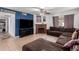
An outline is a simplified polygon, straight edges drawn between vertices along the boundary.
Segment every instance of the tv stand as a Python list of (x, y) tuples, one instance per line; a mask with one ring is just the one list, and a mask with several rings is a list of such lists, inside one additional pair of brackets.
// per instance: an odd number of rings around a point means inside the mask
[(20, 31), (19, 36), (20, 34), (20, 37), (26, 36), (32, 34), (33, 34), (33, 28), (21, 28)]

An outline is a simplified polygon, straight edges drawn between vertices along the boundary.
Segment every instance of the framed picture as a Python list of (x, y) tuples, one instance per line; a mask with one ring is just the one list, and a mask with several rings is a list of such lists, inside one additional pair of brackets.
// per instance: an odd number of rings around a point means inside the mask
[(41, 22), (41, 16), (36, 16), (36, 22), (39, 22), (37, 23)]

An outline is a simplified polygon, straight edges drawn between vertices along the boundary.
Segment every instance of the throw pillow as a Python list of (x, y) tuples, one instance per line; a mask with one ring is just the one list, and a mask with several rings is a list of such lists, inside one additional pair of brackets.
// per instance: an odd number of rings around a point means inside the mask
[(72, 35), (71, 39), (77, 39), (77, 32), (75, 30)]
[(77, 42), (75, 40), (71, 40), (67, 42), (64, 46), (66, 48), (74, 47), (72, 46)]

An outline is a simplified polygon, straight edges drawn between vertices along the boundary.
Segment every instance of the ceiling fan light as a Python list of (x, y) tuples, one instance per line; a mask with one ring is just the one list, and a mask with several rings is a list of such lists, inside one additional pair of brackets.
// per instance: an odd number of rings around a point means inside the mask
[(41, 11), (38, 9), (32, 9), (35, 11)]

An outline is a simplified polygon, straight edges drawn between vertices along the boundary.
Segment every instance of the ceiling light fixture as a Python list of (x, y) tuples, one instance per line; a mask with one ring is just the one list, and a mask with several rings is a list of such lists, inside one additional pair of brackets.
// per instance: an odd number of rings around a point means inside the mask
[(39, 8), (44, 9), (46, 7), (41, 7)]
[(36, 11), (40, 11), (40, 9), (32, 8), (32, 10)]

